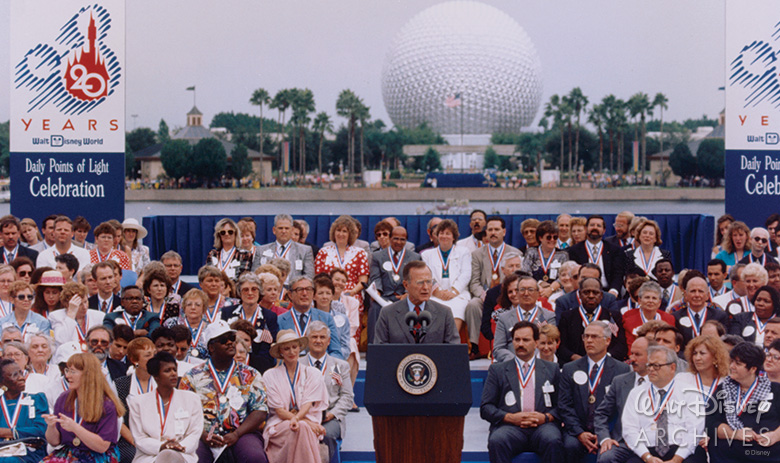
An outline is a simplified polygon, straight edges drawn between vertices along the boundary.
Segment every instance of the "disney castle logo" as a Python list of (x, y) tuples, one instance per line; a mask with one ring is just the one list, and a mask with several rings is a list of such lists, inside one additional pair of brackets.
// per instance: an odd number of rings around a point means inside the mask
[(65, 22), (53, 43), (40, 43), (29, 49), (15, 67), (14, 88), (18, 90), (27, 90), (31, 95), (27, 107), (27, 113), (52, 105), (56, 106), (61, 113), (67, 115), (76, 115), (88, 113), (102, 103), (114, 93), (122, 75), (122, 71), (117, 54), (110, 48), (111, 16), (108, 9), (98, 4), (82, 8)]

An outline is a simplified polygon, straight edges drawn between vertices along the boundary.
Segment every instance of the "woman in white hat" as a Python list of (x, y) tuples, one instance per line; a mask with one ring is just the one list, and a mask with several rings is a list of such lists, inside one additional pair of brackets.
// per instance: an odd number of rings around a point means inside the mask
[(320, 371), (299, 361), (300, 352), (308, 346), (308, 337), (299, 337), (291, 330), (281, 330), (277, 335), (277, 339), (270, 349), (270, 354), (275, 358), (283, 360), (278, 366), (265, 372), (263, 376), (267, 394), (268, 418), (263, 435), (265, 443), (265, 448), (269, 461), (295, 463), (320, 463), (319, 440), (325, 431), (321, 424), (322, 412), (328, 407), (328, 394)]
[(138, 274), (150, 261), (149, 252), (149, 248), (138, 241), (146, 237), (148, 232), (135, 218), (127, 218), (122, 224), (124, 246), (130, 248), (133, 266), (133, 270)]

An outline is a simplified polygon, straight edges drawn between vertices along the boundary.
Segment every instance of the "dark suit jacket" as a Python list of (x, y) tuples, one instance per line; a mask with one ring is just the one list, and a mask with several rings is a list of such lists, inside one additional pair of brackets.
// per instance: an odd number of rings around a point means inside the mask
[(624, 251), (632, 246), (628, 244), (621, 246), (620, 242), (617, 236), (618, 235), (612, 235), (603, 239), (604, 241), (609, 243), (615, 247), (624, 250)]
[[(561, 318), (564, 313), (570, 310), (579, 308), (576, 291), (574, 291), (559, 297), (555, 303), (555, 308), (556, 320), (560, 325)], [(620, 312), (620, 304), (613, 294), (606, 292), (603, 294), (602, 307), (606, 308), (612, 315), (614, 320), (622, 320), (622, 315)]]
[[(249, 359), (249, 364), (262, 373), (276, 365), (276, 360), (270, 354), (270, 349), (271, 343), (264, 341), (258, 343), (258, 337), (252, 340), (252, 348)], [(279, 330), (277, 315), (273, 312), (259, 306), (257, 307), (262, 310), (262, 317), (258, 317), (255, 324), (255, 328), (259, 335), (264, 329), (268, 330), (274, 341)], [(221, 309), (221, 318), (226, 321), (236, 318), (241, 319), (241, 304), (229, 306)]]
[[(562, 314), (558, 327), (561, 335), (561, 343), (557, 352), (559, 359), (566, 363), (570, 360), (573, 354), (577, 354), (583, 356), (586, 354), (582, 337), (584, 330), (583, 324), (578, 310), (569, 310)], [(627, 351), (625, 335), (621, 322), (615, 321), (608, 310), (602, 310), (598, 318), (600, 320), (617, 325), (618, 329), (618, 334), (612, 337), (608, 351), (614, 358), (621, 361), (625, 359), (627, 355)]]
[(402, 279), (403, 269), (408, 262), (421, 260), (420, 255), (413, 251), (407, 250), (403, 256), (399, 269), (399, 278), (397, 281), (393, 280), (394, 271), (385, 269), (384, 267), (386, 263), (391, 263), (391, 259), (387, 249), (374, 252), (371, 256), (370, 264), (369, 285), (374, 282), (379, 293), (387, 298), (395, 294), (401, 295), (406, 293), (406, 289), (404, 288)]
[[(586, 356), (564, 365), (561, 377), (559, 410), (564, 426), (564, 431), (575, 437), (586, 431), (593, 433), (594, 429), (588, 429), (588, 407), (589, 387), (587, 381), (581, 385), (574, 381), (573, 376), (577, 371), (582, 371), (589, 377), (588, 357)], [(611, 383), (614, 377), (629, 371), (629, 366), (607, 355), (605, 361), (601, 378), (596, 389), (596, 406), (604, 400), (607, 388)]]
[[(489, 368), (487, 377), (484, 384), (481, 398), (480, 411), (481, 418), (489, 422), (491, 431), (495, 428), (504, 424), (502, 419), (508, 414), (522, 411), (522, 404), (520, 390), (515, 359), (509, 361), (492, 364)], [(556, 419), (560, 419), (558, 407), (558, 398), (560, 374), (557, 364), (536, 358), (535, 367), (535, 411), (552, 414)], [(542, 388), (547, 381), (555, 388), (550, 394), (552, 407), (547, 407), (545, 403)], [(511, 405), (506, 404), (507, 394), (511, 391), (515, 398), (515, 403)]]
[[(621, 418), (628, 394), (633, 389), (636, 378), (636, 373), (632, 371), (614, 377), (611, 383), (610, 388), (600, 402), (595, 412), (594, 421), (595, 432), (599, 443), (608, 438), (611, 438), (622, 443), (622, 427)], [(614, 422), (614, 426), (612, 430), (609, 429), (610, 422)]]
[(751, 312), (743, 312), (732, 316), (732, 318), (727, 330), (729, 334), (733, 334), (739, 336), (750, 343), (754, 343), (756, 339), (756, 325), (753, 317), (755, 313)]
[[(100, 311), (98, 295), (96, 294), (88, 298), (88, 308), (91, 309)], [(110, 313), (120, 308), (121, 306), (121, 299), (119, 295), (114, 295), (112, 301), (111, 306), (107, 312)]]
[[(622, 249), (623, 257), (623, 270), (624, 274), (627, 272), (638, 269), (645, 273), (645, 269), (640, 268), (636, 263), (634, 253), (636, 248), (630, 247)], [(672, 259), (672, 255), (670, 251), (663, 249), (659, 248), (661, 255), (661, 259)], [(654, 278), (653, 276), (648, 274), (649, 277)]]
[[(37, 261), (38, 251), (32, 249), (28, 247), (18, 244), (18, 249), (14, 257), (26, 257), (32, 260), (34, 266)], [(0, 250), (0, 258), (3, 264), (10, 264), (10, 262), (6, 261), (6, 258), (4, 250)]]
[[(607, 281), (607, 289), (614, 289), (619, 292), (622, 285), (623, 276), (624, 254), (621, 249), (607, 242), (602, 241), (603, 245), (602, 257), (605, 277)], [(586, 248), (587, 240), (565, 249), (569, 255), (569, 259), (574, 261), (581, 265), (588, 263), (589, 259)]]
[(428, 249), (431, 249), (437, 246), (431, 241), (427, 242), (419, 245), (415, 248), (415, 252), (419, 254)]
[(191, 289), (195, 288), (196, 287), (182, 280), (180, 280), (181, 282), (177, 292), (175, 293), (182, 297)]
[(486, 295), (483, 304), (481, 326), (480, 331), (487, 340), (493, 340), (494, 334), (492, 327), (491, 318), (493, 312), (498, 302), (498, 298), (500, 297), (502, 285), (498, 285), (486, 291)]
[[(140, 318), (136, 321), (135, 329), (140, 329), (147, 330), (149, 334), (147, 337), (157, 328), (160, 326), (160, 320), (158, 314), (144, 310), (143, 309), (139, 315)], [(117, 324), (127, 324), (122, 317), (123, 311), (120, 306), (119, 309), (104, 316), (103, 324), (111, 331)], [(118, 319), (120, 322), (116, 323)]]
[[(687, 304), (683, 303), (680, 308), (671, 314), (674, 316), (676, 321), (675, 326), (683, 334), (683, 343), (680, 350), (683, 353), (688, 341), (690, 341), (693, 337), (692, 320), (688, 317), (687, 310)], [(727, 313), (710, 302), (708, 302), (706, 308), (706, 320), (715, 320), (720, 322), (728, 329), (729, 325)], [(682, 322), (684, 318), (686, 321)]]
[[(414, 338), (410, 331), (408, 326), (404, 324), (404, 318), (409, 311), (407, 300), (402, 300), (382, 308), (375, 329), (374, 342), (378, 344), (393, 343), (399, 344), (404, 343), (414, 344)], [(454, 324), (454, 319), (451, 311), (448, 307), (429, 300), (425, 304), (425, 310), (431, 313), (432, 321), (427, 330), (427, 334), (421, 343), (428, 344), (450, 343), (455, 344), (460, 342), (460, 338)]]
[(106, 360), (106, 365), (110, 376), (112, 381), (115, 381), (119, 378), (125, 376), (128, 368), (128, 366), (126, 363), (112, 359), (109, 356)]

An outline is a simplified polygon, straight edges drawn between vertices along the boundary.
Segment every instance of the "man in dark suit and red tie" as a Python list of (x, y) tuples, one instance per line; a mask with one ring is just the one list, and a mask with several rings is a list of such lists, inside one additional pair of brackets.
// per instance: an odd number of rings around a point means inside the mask
[(563, 460), (563, 450), (557, 405), (560, 373), (557, 364), (539, 359), (535, 357), (536, 346), (540, 335), (538, 326), (534, 322), (520, 321), (510, 330), (516, 357), (507, 361), (490, 365), (484, 385), (480, 408), (480, 416), (491, 424), (488, 440), (490, 463), (509, 463), (521, 452), (535, 452), (542, 463), (557, 463)]

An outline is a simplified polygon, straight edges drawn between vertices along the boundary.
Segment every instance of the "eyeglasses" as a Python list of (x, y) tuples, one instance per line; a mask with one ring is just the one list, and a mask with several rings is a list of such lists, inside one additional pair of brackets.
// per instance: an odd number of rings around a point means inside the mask
[(768, 239), (760, 237), (754, 237), (753, 240), (760, 243), (768, 243)]
[(584, 334), (582, 336), (583, 341), (590, 339), (593, 339), (606, 338), (606, 337), (602, 335)]
[(428, 286), (432, 286), (433, 284), (433, 280), (420, 280), (413, 282), (409, 282), (416, 286), (421, 287)]
[(110, 341), (106, 340), (101, 340), (93, 339), (88, 341), (90, 345), (90, 346), (95, 347), (99, 346), (104, 347), (108, 347), (110, 343)]
[(776, 361), (780, 361), (780, 354), (774, 354), (768, 353), (766, 356), (767, 360), (772, 359), (770, 360)]
[(235, 234), (235, 231), (231, 229), (226, 229), (228, 230), (222, 229), (224, 230), (220, 230), (219, 233), (220, 236), (231, 235), (231, 236)]
[(34, 295), (32, 294), (20, 294), (16, 295), (16, 297), (17, 300), (22, 301), (26, 300), (31, 301), (34, 299)]
[(214, 341), (218, 343), (223, 345), (228, 343), (229, 342), (235, 342), (236, 338), (236, 337), (235, 333), (230, 332), (232, 333), (227, 333), (219, 337), (214, 339)]
[(549, 235), (549, 234), (542, 237), (546, 240), (556, 240), (558, 239), (558, 235)]
[(32, 275), (32, 271), (27, 271), (21, 270), (23, 271), (18, 271), (17, 274), (21, 277), (31, 276)]
[(74, 374), (79, 373), (82, 371), (75, 368), (66, 367), (65, 369), (64, 367), (64, 372), (66, 375), (69, 374)]
[(516, 292), (517, 291), (519, 293), (534, 293), (538, 291), (538, 288), (534, 287), (533, 288), (529, 287), (524, 287), (526, 288), (517, 288)]
[(661, 368), (662, 367), (670, 365), (675, 362), (669, 362), (667, 363), (658, 364), (652, 363), (648, 363), (645, 367), (649, 370), (657, 370)]
[(304, 287), (300, 288), (292, 289), (291, 291), (296, 293), (299, 294), (310, 292), (314, 293), (314, 288), (312, 287)]
[(378, 237), (383, 236), (388, 236), (391, 234), (388, 232), (380, 232), (376, 233), (377, 238)]

